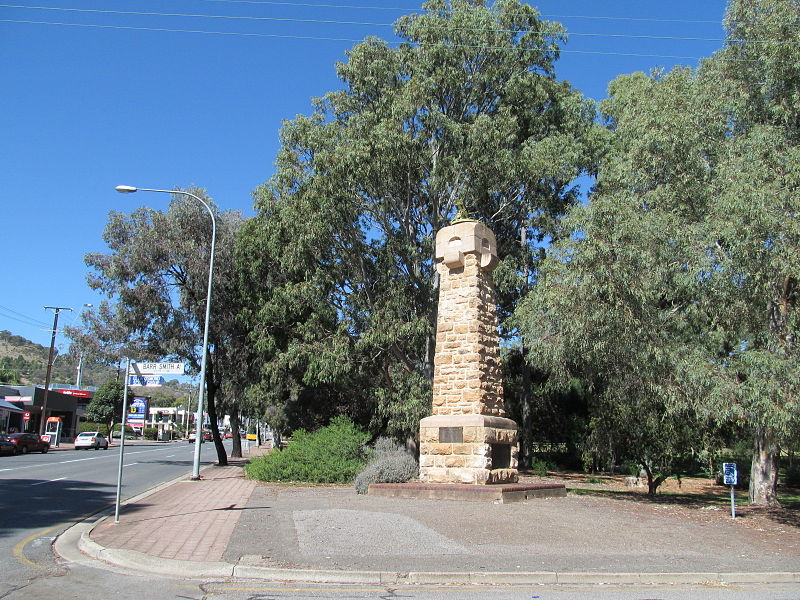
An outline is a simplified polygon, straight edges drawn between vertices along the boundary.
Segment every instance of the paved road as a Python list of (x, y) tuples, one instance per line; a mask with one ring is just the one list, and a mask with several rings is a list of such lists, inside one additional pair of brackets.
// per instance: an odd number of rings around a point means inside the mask
[[(69, 525), (85, 516), (113, 504), (115, 499), (119, 456), (118, 446), (108, 450), (54, 451), (50, 453), (0, 457), (0, 598), (40, 577), (64, 574), (53, 559), (50, 542)], [(166, 444), (126, 443), (122, 495), (123, 500), (136, 495), (161, 483), (190, 473), (194, 446), (183, 441)], [(203, 444), (202, 463), (213, 462), (216, 457), (212, 444)]]

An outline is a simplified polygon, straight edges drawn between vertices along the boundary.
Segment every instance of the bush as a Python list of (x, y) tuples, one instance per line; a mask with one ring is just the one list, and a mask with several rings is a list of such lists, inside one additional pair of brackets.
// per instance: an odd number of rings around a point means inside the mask
[(530, 469), (533, 475), (541, 477), (546, 477), (551, 466), (547, 461), (540, 459), (534, 459), (531, 461), (531, 465)]
[(787, 466), (785, 471), (785, 475), (783, 479), (784, 484), (790, 487), (800, 487), (800, 465), (796, 464), (792, 464), (791, 466)]
[(151, 427), (143, 428), (143, 438), (147, 440), (154, 441), (157, 439), (158, 432), (158, 428)]
[(78, 433), (98, 431), (107, 437), (107, 432), (108, 428), (107, 424), (103, 424), (92, 422), (80, 422), (78, 425)]
[(407, 452), (395, 442), (387, 438), (378, 438), (369, 463), (366, 468), (357, 475), (354, 483), (357, 493), (365, 495), (368, 491), (368, 486), (373, 483), (403, 483), (418, 476), (419, 470), (416, 460)]
[(276, 451), (262, 457), (253, 459), (245, 468), (246, 475), (250, 478), (263, 481), (269, 481), (327, 483), (350, 483), (365, 463), (365, 445), (369, 438), (368, 434), (358, 428), (348, 418), (341, 416), (333, 419), (328, 426), (311, 433), (301, 429), (294, 432), (291, 437), (292, 443), (283, 451)]
[[(136, 431), (130, 426), (126, 424), (125, 430), (125, 434), (126, 439), (136, 439)], [(115, 423), (113, 429), (113, 437), (116, 439), (120, 439), (121, 423)]]

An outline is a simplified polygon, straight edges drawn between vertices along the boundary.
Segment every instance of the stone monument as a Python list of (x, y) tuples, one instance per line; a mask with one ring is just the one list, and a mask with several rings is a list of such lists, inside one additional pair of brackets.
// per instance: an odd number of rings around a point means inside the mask
[(440, 283), (434, 366), (432, 415), (420, 421), (420, 482), (434, 484), (488, 484), (517, 482), (517, 427), (514, 421), (505, 417), (496, 307), (491, 273), (498, 263), (496, 240), (493, 232), (482, 223), (471, 220), (459, 220), (437, 232), (435, 251)]

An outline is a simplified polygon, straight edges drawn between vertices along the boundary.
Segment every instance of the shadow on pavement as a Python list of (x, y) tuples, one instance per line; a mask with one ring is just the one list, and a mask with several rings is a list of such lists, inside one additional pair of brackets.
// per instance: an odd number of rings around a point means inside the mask
[(4, 479), (2, 483), (0, 498), (0, 537), (8, 536), (15, 530), (30, 528), (44, 528), (57, 523), (80, 520), (90, 514), (107, 507), (114, 502), (116, 495), (116, 485), (106, 485), (93, 482), (76, 480), (44, 481), (37, 479)]
[[(267, 510), (274, 508), (270, 506), (250, 506), (242, 507), (231, 504), (232, 505), (204, 510), (165, 512), (158, 512), (158, 514), (151, 516), (137, 517), (137, 521), (142, 522), (167, 518), (171, 518), (217, 512), (240, 511)], [(151, 508), (157, 505), (146, 503), (135, 503), (131, 504), (126, 504), (121, 511), (126, 515), (131, 515)]]
[[(656, 505), (673, 505), (698, 509), (712, 505), (727, 507), (730, 499), (725, 493), (715, 494), (690, 494), (668, 493), (651, 496), (615, 490), (586, 490), (573, 488), (569, 491), (574, 494), (603, 496), (617, 500)], [(737, 498), (736, 514), (738, 518), (763, 517), (780, 524), (800, 529), (800, 511), (792, 507), (753, 507), (746, 504), (740, 504)]]

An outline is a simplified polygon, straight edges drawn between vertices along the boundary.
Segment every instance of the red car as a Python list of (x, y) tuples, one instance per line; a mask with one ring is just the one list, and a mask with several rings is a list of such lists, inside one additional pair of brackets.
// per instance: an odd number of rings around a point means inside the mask
[(16, 454), (25, 454), (32, 451), (37, 451), (45, 453), (50, 449), (50, 442), (41, 440), (40, 436), (32, 433), (15, 433), (7, 436), (7, 440), (16, 445)]

